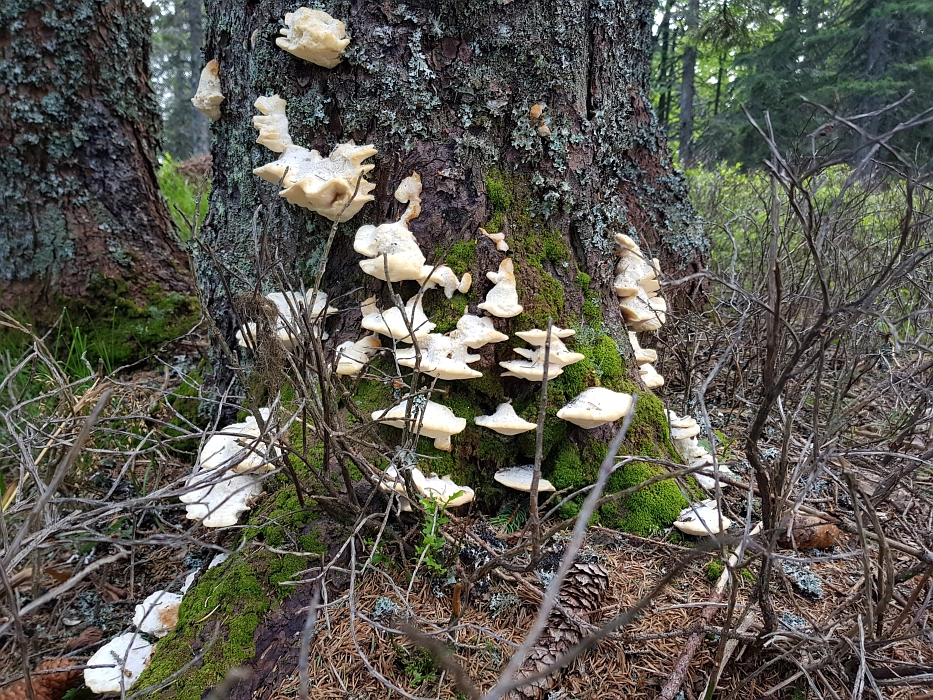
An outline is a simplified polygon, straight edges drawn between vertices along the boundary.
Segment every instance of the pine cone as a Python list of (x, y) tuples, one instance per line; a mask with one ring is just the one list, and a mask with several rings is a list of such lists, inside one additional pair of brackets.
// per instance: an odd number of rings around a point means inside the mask
[[(571, 567), (561, 587), (559, 599), (561, 606), (574, 616), (595, 625), (598, 619), (590, 619), (601, 606), (602, 598), (609, 585), (608, 571), (596, 561), (588, 562), (578, 559)], [(529, 676), (544, 670), (581, 640), (584, 635), (580, 627), (557, 610), (553, 610), (549, 617), (548, 623), (538, 640), (538, 646), (532, 648), (517, 675), (518, 678)], [(552, 675), (511, 692), (509, 700), (535, 700), (541, 696), (543, 691), (552, 687), (557, 679)]]
[[(31, 676), (32, 685), (36, 700), (60, 700), (68, 690), (78, 685), (81, 678), (81, 671), (73, 670), (56, 673), (51, 673)], [(26, 680), (22, 679), (0, 690), (0, 700), (27, 700)], [(65, 658), (46, 660), (37, 667), (33, 673), (61, 668), (67, 668), (76, 664), (73, 660)]]

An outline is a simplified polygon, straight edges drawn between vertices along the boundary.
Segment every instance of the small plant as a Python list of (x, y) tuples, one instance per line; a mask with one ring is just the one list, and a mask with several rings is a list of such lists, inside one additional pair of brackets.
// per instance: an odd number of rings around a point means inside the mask
[(506, 534), (510, 534), (519, 530), (523, 527), (529, 516), (528, 504), (520, 502), (508, 502), (500, 508), (499, 513), (489, 519), (490, 524), (500, 529)]
[[(432, 499), (425, 498), (421, 500), (426, 513), (425, 521), (422, 530), (422, 541), (416, 549), (417, 558), (433, 573), (440, 576), (446, 573), (447, 567), (437, 559), (445, 543), (444, 538), (439, 534), (441, 527), (449, 523), (450, 519), (446, 514), (445, 506), (437, 503)], [(459, 491), (453, 498), (460, 496)]]
[(410, 680), (412, 686), (418, 686), (425, 682), (435, 682), (437, 678), (437, 669), (433, 657), (426, 649), (420, 648), (409, 650), (396, 645), (396, 650), (401, 666)]

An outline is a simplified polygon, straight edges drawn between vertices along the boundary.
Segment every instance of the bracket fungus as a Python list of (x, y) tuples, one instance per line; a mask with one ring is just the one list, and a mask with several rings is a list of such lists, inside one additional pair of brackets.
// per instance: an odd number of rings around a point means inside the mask
[(390, 496), (395, 496), (399, 499), (400, 509), (403, 512), (412, 512), (412, 507), (411, 502), (407, 495), (407, 491), (405, 483), (398, 471), (394, 466), (390, 465), (385, 470), (382, 475), (378, 484), (379, 489)]
[(317, 65), (331, 69), (338, 65), (342, 60), (342, 53), (351, 40), (347, 37), (345, 24), (323, 11), (300, 6), (295, 12), (285, 14), (284, 19), (285, 28), (280, 29), (281, 37), (275, 38), (278, 47), (297, 57)]
[[(505, 469), (497, 471), (494, 476), (494, 480), (511, 489), (527, 492), (531, 491), (534, 469), (533, 465), (524, 465)], [(538, 492), (552, 492), (557, 489), (545, 478), (539, 477)]]
[(666, 319), (665, 313), (667, 309), (665, 300), (657, 295), (661, 285), (657, 279), (659, 268), (657, 258), (649, 261), (645, 258), (636, 242), (630, 237), (624, 234), (616, 234), (616, 253), (618, 257), (613, 287), (620, 300), (620, 309), (630, 331), (649, 331), (659, 329)]
[(522, 312), (523, 308), (518, 302), (513, 262), (511, 258), (507, 258), (501, 262), (497, 272), (487, 272), (487, 277), (495, 285), (487, 294), (484, 302), (479, 304), (478, 308), (482, 309), (494, 316), (502, 318), (510, 318), (516, 316)]
[[(354, 241), (354, 250), (369, 258), (360, 261), (359, 265), (365, 273), (385, 282), (387, 271), (389, 281), (418, 280), (422, 278), (425, 258), (415, 238), (408, 228), (410, 221), (419, 216), (421, 209), (420, 195), (422, 190), (420, 176), (414, 171), (411, 176), (405, 178), (396, 190), (395, 199), (408, 205), (397, 222), (385, 223), (378, 226), (364, 225), (357, 230)], [(429, 277), (433, 268), (428, 267), (427, 273)]]
[[(500, 366), (508, 370), (501, 376), (512, 376), (534, 381), (544, 381), (545, 347), (547, 343), (547, 331), (533, 329), (515, 334), (530, 344), (537, 347), (533, 350), (515, 347), (514, 351), (526, 359), (499, 362)], [(570, 351), (561, 339), (573, 335), (575, 330), (552, 327), (550, 345), (548, 351), (548, 379), (552, 379), (563, 373), (563, 367), (586, 359), (583, 354)]]
[[(325, 314), (337, 313), (337, 309), (327, 304), (327, 293), (319, 291), (315, 296), (314, 290), (309, 290), (303, 295), (297, 292), (273, 292), (264, 297), (274, 304), (276, 309), (275, 325), (277, 338), (289, 350), (294, 349), (299, 344), (299, 337), (306, 321), (311, 323)], [(239, 345), (248, 348), (255, 345), (257, 329), (256, 323), (248, 323), (236, 333), (236, 337)], [(321, 337), (325, 339), (329, 336), (324, 332)]]
[(475, 423), (501, 434), (510, 436), (533, 430), (537, 427), (536, 424), (525, 420), (518, 416), (511, 404), (507, 402), (499, 405), (494, 413), (490, 416), (481, 415), (475, 417)]
[(498, 343), (508, 339), (507, 335), (496, 330), (490, 318), (486, 317), (479, 317), (465, 312), (458, 322), (456, 328), (460, 332), (464, 344), (471, 349), (478, 349), (490, 343)]
[(374, 334), (362, 338), (356, 341), (347, 341), (337, 346), (337, 357), (336, 374), (341, 375), (354, 375), (360, 372), (368, 361), (375, 355), (382, 346), (378, 336)]
[(648, 389), (653, 389), (658, 388), (664, 385), (664, 377), (656, 371), (652, 364), (648, 363), (645, 363), (638, 366), (639, 374), (643, 382)]
[(416, 466), (412, 471), (412, 478), (416, 488), (422, 496), (434, 500), (437, 504), (449, 507), (455, 507), (469, 503), (474, 499), (475, 493), (470, 487), (457, 485), (449, 476), (439, 477), (435, 475), (425, 476)]
[[(429, 321), (422, 307), (422, 299), (420, 295), (416, 295), (406, 303), (404, 316), (396, 306), (386, 311), (382, 311), (376, 308), (372, 298), (367, 300), (362, 306), (364, 315), (361, 322), (363, 328), (370, 331), (391, 337), (402, 342), (411, 342), (411, 335), (418, 339), (423, 338), (430, 334), (437, 325)], [(406, 317), (411, 326), (412, 333), (406, 324)]]
[(443, 287), (446, 298), (451, 299), (454, 292), (467, 293), (472, 283), (472, 274), (466, 271), (462, 278), (458, 279), (452, 269), (445, 265), (436, 266), (424, 265), (420, 274), (417, 279), (427, 291), (437, 286)]
[(700, 472), (694, 473), (694, 477), (701, 487), (708, 491), (715, 489), (717, 482), (723, 477), (738, 480), (737, 475), (724, 465), (715, 463), (713, 457), (705, 447), (699, 443), (697, 437), (701, 431), (699, 424), (690, 416), (678, 416), (674, 411), (666, 411), (671, 430), (671, 438), (675, 448), (686, 460), (690, 467), (701, 468)]
[(136, 633), (126, 633), (115, 638), (99, 649), (88, 661), (84, 673), (85, 683), (92, 692), (100, 694), (113, 693), (119, 694), (129, 689), (149, 665), (155, 647)]
[(509, 247), (505, 240), (505, 232), (489, 233), (483, 228), (479, 228), (480, 233), (487, 237), (495, 244), (498, 251), (503, 252), (509, 252)]
[(694, 536), (717, 535), (732, 526), (732, 521), (720, 513), (713, 498), (690, 505), (682, 511), (678, 518), (673, 524), (675, 528), (686, 534)]
[(236, 525), (240, 515), (250, 509), (250, 503), (261, 494), (262, 488), (258, 479), (251, 474), (238, 474), (229, 470), (219, 471), (203, 470), (188, 478), (186, 485), (190, 490), (179, 497), (180, 501), (186, 504), (186, 518), (193, 520), (201, 520), (204, 526), (210, 528), (226, 527)]
[(652, 349), (645, 349), (640, 346), (637, 335), (634, 331), (629, 331), (628, 334), (629, 340), (635, 355), (635, 360), (637, 364), (653, 363), (657, 361), (658, 358), (657, 351)]
[[(476, 354), (470, 354), (459, 332), (454, 331), (446, 335), (432, 333), (418, 340), (418, 353), (414, 347), (396, 350), (396, 355), (399, 365), (416, 369), (428, 375), (444, 380), (454, 380), (469, 379), (481, 377), (482, 373), (469, 367), (467, 363), (478, 361), (481, 356)], [(420, 353), (420, 363), (418, 358)]]
[(379, 152), (371, 145), (358, 146), (352, 141), (336, 146), (326, 159), (320, 153), (294, 144), (289, 134), (285, 100), (276, 95), (258, 98), (253, 105), (262, 113), (253, 117), (253, 125), (259, 132), (258, 143), (281, 155), (278, 159), (253, 170), (254, 174), (269, 182), (284, 187), (278, 194), (289, 202), (316, 212), (333, 221), (350, 219), (368, 202), (375, 198), (369, 193), (376, 187), (363, 176), (375, 167), (372, 163), (363, 165), (362, 161)]
[(619, 419), (628, 414), (632, 407), (633, 400), (631, 395), (610, 390), (603, 387), (592, 387), (585, 390), (557, 412), (557, 417), (588, 430)]
[[(267, 442), (259, 439), (262, 433), (255, 416), (249, 416), (242, 422), (231, 424), (211, 436), (205, 443), (197, 462), (199, 469), (212, 471), (227, 469), (240, 473), (259, 469), (268, 470), (274, 469), (274, 465), (270, 464), (270, 460), (278, 456), (278, 448), (273, 445), (270, 447)], [(270, 421), (271, 413), (270, 408), (259, 408), (264, 423)]]
[(182, 601), (182, 595), (159, 590), (153, 593), (144, 599), (143, 603), (137, 605), (134, 612), (133, 623), (140, 632), (153, 635), (160, 638), (165, 636), (174, 629), (178, 622), (178, 615), (179, 607)]
[(219, 62), (214, 58), (206, 64), (201, 73), (197, 90), (191, 101), (195, 108), (215, 122), (220, 118), (220, 104), (226, 99), (222, 93), (219, 76)]
[(450, 437), (463, 431), (466, 426), (466, 419), (457, 417), (449, 408), (441, 404), (429, 400), (423, 403), (412, 402), (409, 418), (406, 422), (406, 411), (409, 401), (404, 401), (387, 410), (377, 410), (372, 413), (372, 419), (403, 430), (407, 424), (414, 433), (419, 427), (422, 436), (434, 439), (434, 444), (437, 449), (444, 451), (452, 451)]

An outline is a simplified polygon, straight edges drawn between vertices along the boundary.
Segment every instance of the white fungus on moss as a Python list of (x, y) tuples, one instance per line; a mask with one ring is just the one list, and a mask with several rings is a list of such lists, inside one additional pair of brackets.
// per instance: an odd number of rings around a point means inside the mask
[(286, 102), (277, 95), (258, 98), (254, 104), (261, 114), (253, 117), (253, 125), (260, 132), (256, 142), (282, 155), (276, 160), (253, 170), (254, 174), (269, 182), (284, 187), (278, 194), (291, 203), (314, 211), (331, 220), (349, 221), (367, 202), (375, 199), (370, 193), (376, 186), (362, 177), (376, 166), (361, 162), (378, 153), (371, 145), (358, 146), (352, 141), (336, 146), (326, 159), (317, 151), (304, 148), (293, 143), (289, 133), (286, 112)]
[(134, 612), (133, 623), (140, 632), (153, 635), (160, 638), (165, 636), (174, 629), (178, 622), (178, 612), (182, 599), (182, 595), (161, 590), (153, 593), (144, 599), (143, 603), (137, 605)]
[(121, 693), (129, 689), (149, 665), (155, 647), (136, 633), (126, 633), (115, 638), (99, 649), (88, 661), (84, 673), (84, 682), (92, 692), (100, 694)]
[[(527, 492), (531, 491), (534, 472), (534, 467), (531, 465), (512, 467), (497, 471), (494, 476), (494, 480), (509, 488), (516, 490)], [(538, 492), (552, 492), (557, 489), (546, 479), (539, 476)]]
[(490, 416), (481, 415), (475, 417), (475, 423), (480, 426), (487, 428), (504, 435), (514, 435), (533, 430), (537, 427), (536, 424), (525, 420), (518, 416), (510, 403), (506, 402), (499, 405), (494, 413)]
[(356, 341), (347, 341), (337, 346), (337, 360), (336, 373), (341, 376), (354, 375), (360, 372), (368, 361), (381, 349), (382, 345), (377, 335), (373, 334)]
[[(364, 315), (361, 324), (364, 329), (391, 337), (402, 342), (411, 342), (412, 332), (415, 338), (425, 338), (437, 325), (429, 321), (422, 307), (422, 299), (420, 295), (416, 295), (406, 303), (404, 316), (396, 306), (384, 311), (379, 310), (371, 300), (364, 302), (363, 311)], [(411, 324), (411, 333), (407, 324)]]
[(434, 444), (437, 449), (444, 451), (452, 451), (450, 437), (463, 431), (466, 426), (466, 419), (457, 417), (448, 407), (429, 400), (423, 403), (413, 402), (408, 422), (406, 416), (408, 401), (404, 401), (387, 410), (377, 410), (372, 413), (373, 420), (401, 429), (408, 427), (413, 433), (419, 429), (422, 436), (434, 439)]
[(619, 419), (628, 414), (633, 405), (633, 400), (631, 395), (610, 390), (603, 387), (592, 387), (585, 390), (557, 412), (557, 417), (577, 425), (588, 430)]
[[(446, 335), (431, 333), (417, 341), (418, 351), (413, 347), (396, 350), (396, 358), (401, 366), (409, 367), (442, 380), (454, 380), (469, 379), (481, 377), (482, 373), (469, 367), (468, 363), (478, 361), (481, 356), (469, 353), (458, 330)], [(420, 364), (417, 356), (420, 355)]]
[(513, 261), (510, 257), (501, 262), (497, 272), (487, 272), (487, 277), (495, 285), (487, 294), (484, 302), (479, 304), (478, 308), (486, 311), (492, 315), (502, 318), (510, 318), (516, 316), (522, 312), (523, 308), (518, 299)]
[(285, 27), (280, 30), (281, 37), (276, 38), (277, 46), (299, 58), (320, 66), (331, 69), (338, 65), (342, 60), (342, 52), (350, 42), (343, 22), (334, 18), (324, 11), (300, 7), (294, 12), (286, 13), (284, 19)]

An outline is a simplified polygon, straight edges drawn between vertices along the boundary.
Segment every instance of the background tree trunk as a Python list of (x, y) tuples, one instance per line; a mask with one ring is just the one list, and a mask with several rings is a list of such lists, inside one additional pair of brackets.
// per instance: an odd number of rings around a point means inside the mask
[(695, 166), (695, 158), (693, 153), (694, 113), (694, 105), (696, 93), (695, 86), (695, 78), (697, 55), (697, 49), (692, 34), (699, 24), (699, 17), (700, 7), (699, 0), (689, 0), (686, 15), (687, 43), (683, 51), (680, 103), (679, 130), (679, 151), (681, 164), (688, 169)]
[(148, 15), (140, 0), (13, 0), (0, 7), (0, 308), (27, 312), (37, 321), (47, 320), (46, 311), (58, 310), (68, 301), (79, 299), (91, 306), (109, 304), (115, 296), (145, 304), (153, 303), (153, 296), (192, 292), (186, 261), (173, 233), (171, 223), (157, 187), (154, 156), (157, 115), (148, 82), (149, 28)]

